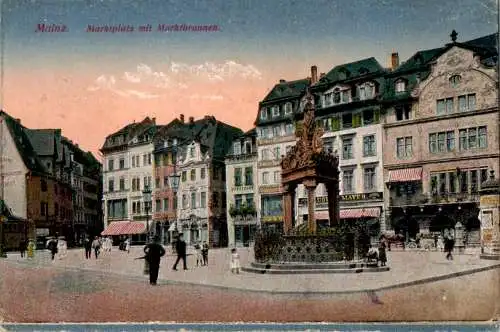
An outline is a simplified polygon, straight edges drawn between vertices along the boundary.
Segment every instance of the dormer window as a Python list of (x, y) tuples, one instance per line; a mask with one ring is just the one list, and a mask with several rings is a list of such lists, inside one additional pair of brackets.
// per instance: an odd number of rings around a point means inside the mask
[(406, 82), (404, 80), (400, 79), (396, 81), (395, 85), (395, 89), (396, 93), (401, 93), (406, 91)]
[(175, 137), (173, 140), (173, 146), (176, 146), (177, 144), (177, 140)]
[(245, 140), (244, 145), (243, 153), (246, 154), (252, 153), (252, 142), (250, 141), (246, 141)]
[(191, 146), (189, 149), (189, 154), (190, 158), (194, 158), (195, 156), (195, 150), (194, 146)]
[(348, 103), (350, 99), (349, 96), (349, 89), (341, 90), (337, 87), (335, 90), (328, 92), (323, 95), (323, 103), (324, 107), (346, 103)]
[(369, 83), (368, 83), (361, 85), (358, 87), (359, 97), (360, 100), (364, 100), (373, 98), (374, 94), (374, 90), (375, 90), (373, 85)]
[(285, 105), (284, 112), (285, 115), (288, 115), (292, 113), (292, 104), (291, 102), (287, 102)]
[(268, 117), (268, 109), (264, 107), (262, 109), (261, 107), (260, 114), (260, 119), (262, 120), (266, 120)]
[(276, 117), (280, 116), (280, 111), (278, 106), (273, 106), (271, 110), (272, 110), (272, 116), (273, 118)]
[(241, 143), (239, 142), (235, 142), (233, 145), (233, 149), (234, 155), (240, 155), (241, 153)]

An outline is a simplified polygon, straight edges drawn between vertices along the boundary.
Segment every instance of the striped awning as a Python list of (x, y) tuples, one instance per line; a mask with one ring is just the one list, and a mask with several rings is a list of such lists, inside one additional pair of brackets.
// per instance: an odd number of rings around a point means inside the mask
[[(376, 218), (380, 217), (380, 208), (362, 208), (360, 209), (346, 209), (340, 210), (340, 219), (347, 219), (368, 218)], [(315, 220), (329, 220), (328, 211), (319, 211), (315, 213)]]
[(390, 170), (389, 173), (389, 177), (387, 182), (392, 182), (390, 183), (399, 182), (403, 182), (418, 181), (422, 180), (422, 168), (407, 168), (409, 169)]
[(116, 221), (118, 222), (113, 222), (109, 224), (107, 228), (100, 234), (104, 236), (115, 235), (123, 235), (140, 234), (144, 233), (146, 229), (145, 224), (139, 222), (125, 221)]

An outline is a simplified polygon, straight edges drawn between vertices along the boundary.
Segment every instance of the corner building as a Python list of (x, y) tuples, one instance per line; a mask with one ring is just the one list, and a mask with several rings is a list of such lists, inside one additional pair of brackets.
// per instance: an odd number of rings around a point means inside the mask
[(468, 245), (479, 245), (479, 191), (490, 170), (499, 171), (499, 118), (496, 61), (497, 57), (496, 34), (461, 43), (456, 41), (457, 34), (452, 32), (452, 42), (443, 47), (418, 52), (395, 70), (387, 75), (388, 89), (386, 97), (387, 114), (384, 137), (384, 163), (388, 211), (388, 215), (396, 232), (407, 232), (411, 238), (418, 232), (440, 231), (460, 221), (468, 231)]

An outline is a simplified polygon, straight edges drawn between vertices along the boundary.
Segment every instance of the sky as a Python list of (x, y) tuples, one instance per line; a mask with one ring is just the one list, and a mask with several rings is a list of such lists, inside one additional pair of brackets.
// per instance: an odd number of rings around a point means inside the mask
[[(181, 114), (198, 118), (208, 114), (244, 130), (252, 128), (258, 109), (258, 104), (280, 79), (293, 80), (310, 76), (310, 67), (317, 64), (319, 72), (327, 72), (337, 65), (373, 56), (385, 67), (392, 52), (398, 52), (402, 62), (419, 50), (439, 47), (451, 41), (449, 35), (454, 28), (459, 33), (458, 42), (497, 32), (497, 0), (209, 0), (120, 0), (97, 1), (93, 0), (1, 0), (3, 20), (3, 63), (0, 106), (7, 113), (21, 120), (29, 128), (61, 128), (64, 135), (79, 144), (81, 148), (97, 153), (108, 135), (134, 121), (139, 122), (146, 116), (155, 117), (158, 124), (165, 124)], [(216, 25), (217, 31), (206, 32), (156, 31), (159, 24)], [(134, 27), (133, 32), (87, 32), (89, 24), (94, 27), (113, 26)], [(66, 32), (37, 32), (38, 24), (66, 26)], [(138, 31), (140, 26), (151, 24), (152, 32)]]

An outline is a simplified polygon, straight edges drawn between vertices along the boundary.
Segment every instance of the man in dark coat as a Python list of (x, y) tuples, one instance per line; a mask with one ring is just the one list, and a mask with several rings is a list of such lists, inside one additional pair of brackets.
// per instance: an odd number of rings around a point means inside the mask
[(183, 260), (183, 264), (184, 270), (187, 270), (186, 259), (186, 244), (184, 240), (183, 239), (183, 234), (179, 234), (178, 241), (177, 239), (176, 245), (177, 259), (173, 267), (173, 270), (177, 270), (177, 265), (181, 259)]
[(19, 246), (21, 257), (25, 257), (25, 252), (27, 248), (27, 241), (25, 240), (21, 240)]
[(53, 261), (54, 259), (58, 249), (57, 248), (57, 240), (54, 238), (52, 238), (48, 241), (47, 246), (47, 247), (51, 253), (51, 257)]
[(88, 236), (84, 239), (85, 256), (87, 260), (91, 258), (92, 248), (92, 242)]
[(146, 254), (145, 258), (149, 265), (149, 276), (151, 285), (156, 285), (157, 283), (158, 276), (161, 257), (165, 256), (165, 250), (161, 244), (159, 243), (160, 239), (159, 237), (154, 237), (154, 242), (147, 244), (144, 248), (144, 253)]
[(202, 249), (203, 265), (208, 265), (208, 253), (209, 247), (206, 241), (203, 244)]

